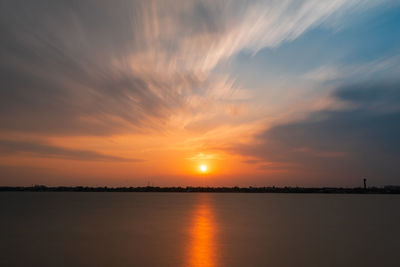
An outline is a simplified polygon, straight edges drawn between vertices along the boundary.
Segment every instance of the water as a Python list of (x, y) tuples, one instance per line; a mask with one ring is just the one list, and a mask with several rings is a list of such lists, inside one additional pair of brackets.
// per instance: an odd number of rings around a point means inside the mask
[(0, 266), (201, 266), (207, 267), (216, 266), (399, 266), (400, 232), (400, 196), (386, 195), (236, 194), (190, 193), (55, 193), (2, 192), (0, 196)]

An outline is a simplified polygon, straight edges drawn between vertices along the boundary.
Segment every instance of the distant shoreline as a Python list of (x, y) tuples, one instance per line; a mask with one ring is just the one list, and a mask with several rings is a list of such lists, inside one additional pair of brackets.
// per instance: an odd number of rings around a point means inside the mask
[(64, 186), (50, 187), (42, 185), (37, 185), (35, 186), (26, 187), (12, 186), (0, 186), (0, 192), (166, 192), (189, 193), (251, 193), (298, 193), (321, 194), (400, 194), (400, 186), (371, 187), (365, 188), (360, 187), (354, 188), (326, 187), (247, 187), (156, 187), (152, 186), (140, 187), (88, 187), (80, 186), (72, 187)]

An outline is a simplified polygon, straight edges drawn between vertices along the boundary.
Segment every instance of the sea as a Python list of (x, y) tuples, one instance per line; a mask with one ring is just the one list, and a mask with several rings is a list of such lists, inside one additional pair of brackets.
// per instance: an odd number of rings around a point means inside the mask
[(336, 194), (225, 193), (144, 193), (130, 192), (126, 193), (110, 192), (0, 192), (0, 266), (172, 266), (203, 267), (238, 266), (400, 266), (400, 195)]

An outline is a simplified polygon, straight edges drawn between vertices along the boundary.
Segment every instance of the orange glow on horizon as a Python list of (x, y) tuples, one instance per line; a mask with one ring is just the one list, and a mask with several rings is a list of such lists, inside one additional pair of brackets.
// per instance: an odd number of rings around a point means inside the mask
[[(29, 172), (29, 177), (39, 183), (49, 185), (57, 185), (61, 184), (76, 186), (80, 185), (95, 186), (146, 186), (149, 181), (156, 186), (220, 186), (241, 184), (230, 178), (239, 179), (246, 176), (257, 174), (261, 171), (252, 165), (244, 162), (243, 157), (231, 154), (225, 151), (205, 148), (204, 140), (192, 140), (194, 133), (179, 133), (155, 137), (151, 134), (145, 135), (116, 135), (109, 138), (85, 136), (61, 136), (49, 138), (46, 144), (64, 149), (68, 151), (94, 151), (100, 155), (107, 155), (115, 158), (103, 158), (79, 157), (35, 155), (28, 153), (13, 154), (8, 156), (0, 155), (1, 163), (16, 166), (24, 166), (28, 169), (34, 168), (38, 173)], [(10, 179), (6, 184), (15, 185), (15, 179)], [(201, 170), (200, 165), (205, 165), (206, 171)], [(22, 180), (18, 185), (23, 185), (26, 180)], [(130, 161), (130, 159), (138, 159), (138, 161)], [(213, 139), (213, 143), (218, 141)], [(53, 179), (56, 175), (57, 179)]]

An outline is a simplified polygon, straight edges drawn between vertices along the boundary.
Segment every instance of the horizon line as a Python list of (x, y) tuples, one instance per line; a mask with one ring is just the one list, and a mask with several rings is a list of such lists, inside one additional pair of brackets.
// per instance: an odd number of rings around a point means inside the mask
[(239, 186), (226, 187), (182, 186), (159, 187), (157, 186), (119, 187), (97, 186), (99, 187), (81, 186), (56, 186), (35, 185), (31, 186), (0, 186), (0, 192), (5, 192), (10, 191), (17, 192), (161, 192), (173, 192), (182, 193), (189, 192), (232, 193), (321, 193), (354, 194), (363, 194), (367, 193), (372, 194), (400, 194), (400, 185), (388, 185), (381, 187), (300, 187), (298, 186), (294, 187), (290, 186), (278, 187), (274, 186), (256, 187), (251, 186), (247, 187), (237, 187)]

